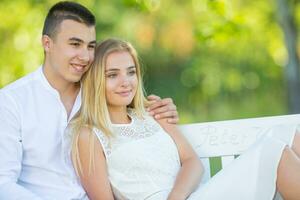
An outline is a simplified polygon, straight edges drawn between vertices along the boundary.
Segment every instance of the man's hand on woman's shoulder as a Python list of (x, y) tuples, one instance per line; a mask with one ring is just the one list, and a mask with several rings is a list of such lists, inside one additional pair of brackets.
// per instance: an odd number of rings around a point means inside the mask
[(166, 118), (168, 123), (176, 124), (179, 122), (179, 118), (176, 106), (171, 98), (166, 98), (162, 99), (158, 96), (152, 94), (147, 97), (150, 104), (147, 108), (147, 111), (157, 120)]

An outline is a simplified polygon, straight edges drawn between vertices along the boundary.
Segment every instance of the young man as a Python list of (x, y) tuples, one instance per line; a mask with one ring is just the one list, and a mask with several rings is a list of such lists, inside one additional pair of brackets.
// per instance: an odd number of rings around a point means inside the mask
[[(59, 2), (51, 8), (46, 18), (43, 31), (42, 42), (45, 54), (44, 64), (36, 71), (20, 79), (0, 90), (0, 199), (28, 199), (32, 200), (45, 199), (59, 199), (63, 200), (80, 199), (87, 199), (86, 194), (78, 182), (67, 154), (68, 149), (64, 139), (64, 132), (69, 122), (79, 109), (81, 104), (80, 93), (80, 80), (82, 76), (88, 69), (89, 65), (93, 60), (96, 41), (95, 26), (95, 19), (92, 13), (80, 4), (69, 2)], [(148, 98), (154, 102), (149, 108), (156, 117), (168, 117), (171, 123), (177, 123), (178, 119), (176, 108), (170, 99), (161, 100), (154, 95)]]

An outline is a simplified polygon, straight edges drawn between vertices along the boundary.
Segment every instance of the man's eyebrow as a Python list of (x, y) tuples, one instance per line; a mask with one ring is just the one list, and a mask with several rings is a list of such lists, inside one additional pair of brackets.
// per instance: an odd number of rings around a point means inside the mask
[(69, 37), (69, 41), (74, 41), (82, 43), (83, 43), (85, 42), (81, 39), (75, 37), (71, 37), (70, 39)]
[[(70, 37), (72, 38), (69, 38), (69, 41), (79, 42), (80, 43), (84, 43), (84, 41), (82, 39), (74, 37)], [(92, 45), (96, 44), (96, 40), (92, 40), (94, 41), (89, 42), (89, 44), (94, 44)]]
[(89, 44), (96, 44), (96, 40), (89, 42)]

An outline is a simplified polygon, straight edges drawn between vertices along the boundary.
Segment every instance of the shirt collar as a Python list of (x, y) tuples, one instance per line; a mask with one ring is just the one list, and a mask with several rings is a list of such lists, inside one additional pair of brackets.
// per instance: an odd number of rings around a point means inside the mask
[(77, 96), (75, 101), (71, 112), (69, 117), (68, 122), (72, 119), (79, 110), (81, 106), (81, 96), (82, 86), (81, 84), (80, 90)]
[(57, 97), (60, 98), (59, 94), (57, 90), (51, 86), (44, 73), (43, 69), (43, 65), (42, 65), (37, 69), (36, 73), (37, 77), (38, 77), (42, 84), (45, 88), (46, 89)]
[[(42, 84), (47, 90), (53, 94), (60, 100), (60, 96), (58, 91), (54, 88), (51, 86), (44, 73), (43, 69), (43, 65), (42, 65), (37, 69), (36, 74), (37, 78), (38, 77)], [(70, 121), (79, 110), (81, 106), (81, 96), (82, 84), (80, 81), (80, 90), (77, 96), (75, 101), (70, 115), (68, 121)]]

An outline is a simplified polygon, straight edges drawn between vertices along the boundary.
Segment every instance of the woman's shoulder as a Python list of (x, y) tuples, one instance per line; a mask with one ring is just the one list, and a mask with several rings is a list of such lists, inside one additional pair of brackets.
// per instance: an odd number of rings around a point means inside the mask
[(93, 127), (92, 130), (91, 130), (94, 135), (97, 138), (101, 145), (105, 155), (107, 158), (110, 155), (111, 151), (110, 142), (110, 138), (104, 134), (104, 132), (100, 129), (96, 127)]
[(79, 144), (85, 145), (89, 146), (90, 144), (91, 137), (93, 137), (94, 131), (94, 129), (86, 126), (81, 127), (78, 131), (78, 140)]
[(92, 129), (86, 126), (81, 127), (78, 131), (79, 133), (79, 139), (83, 139), (84, 140), (88, 139), (88, 138), (92, 133), (93, 132)]
[(96, 136), (101, 140), (108, 140), (109, 138), (108, 137), (101, 129), (94, 126), (93, 128), (92, 126), (91, 133), (92, 133)]
[(78, 131), (78, 140), (84, 142), (89, 142), (91, 138), (91, 137), (95, 137), (99, 139), (102, 143), (103, 142), (107, 140), (108, 140), (107, 136), (98, 128), (94, 126), (93, 127), (83, 126)]

